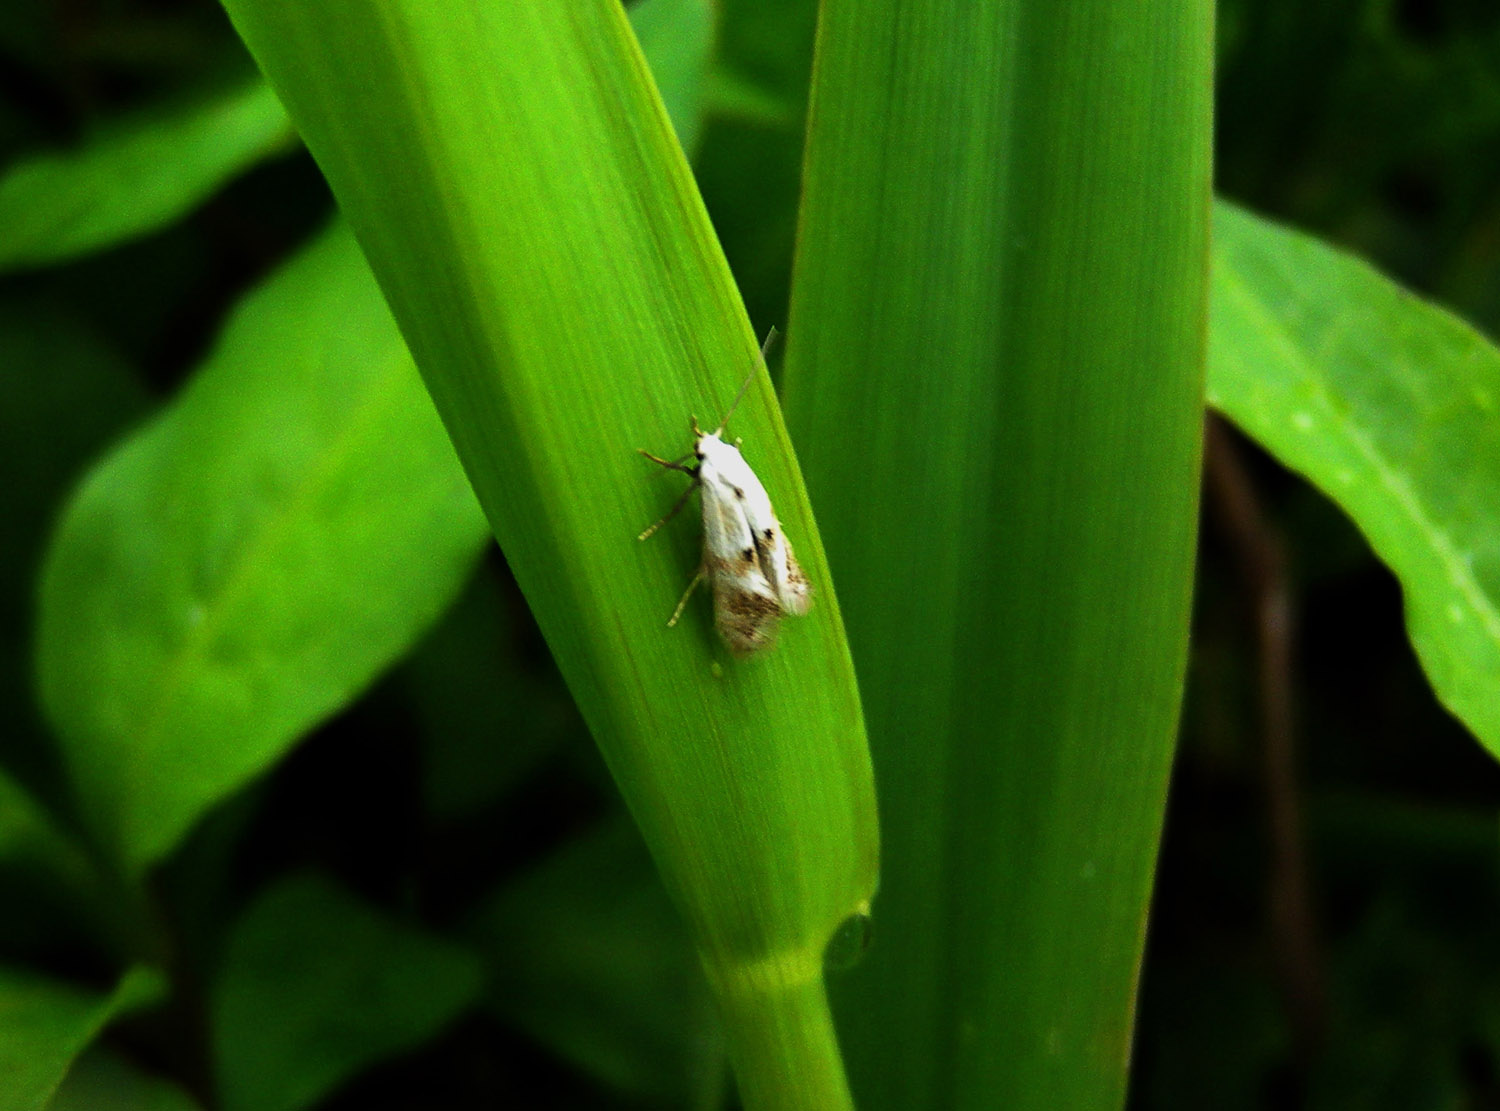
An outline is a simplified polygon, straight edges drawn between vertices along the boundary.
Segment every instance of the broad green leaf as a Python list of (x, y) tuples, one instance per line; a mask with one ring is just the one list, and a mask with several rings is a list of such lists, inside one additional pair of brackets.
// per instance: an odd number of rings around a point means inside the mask
[(786, 407), (838, 578), (868, 715), (887, 852), (868, 957), (833, 986), (852, 1087), (863, 1109), (1117, 1108), (1124, 1097), (1138, 971), (1184, 670), (1196, 520), (1210, 167), (1212, 6), (1208, 0), (893, 4), (878, 0), (826, 0), (819, 27), (785, 379)]
[(726, 1079), (723, 1040), (701, 968), (654, 872), (637, 832), (622, 822), (608, 822), (570, 843), (530, 873), (504, 887), (485, 905), (467, 932), (482, 949), (490, 966), (489, 1004), (494, 1011), (610, 1087), (652, 1107), (719, 1107)]
[(142, 1071), (121, 1057), (95, 1046), (75, 1063), (46, 1111), (196, 1111), (198, 1105), (176, 1084)]
[(263, 771), (308, 729), (344, 705), (416, 638), (457, 594), (483, 544), (483, 522), (384, 304), (347, 231), (334, 229), (250, 296), (232, 320), (213, 355), (172, 406), (96, 466), (67, 508), (43, 571), (38, 649), (41, 690), (86, 814), (103, 844), (134, 869), (163, 857), (205, 809)]
[(1301, 472), (1349, 514), (1402, 584), (1409, 636), (1438, 697), (1494, 755), (1500, 753), (1500, 349), (1444, 310), (1410, 295), (1364, 262), (1222, 202), (1216, 209), (1208, 400), (1291, 469)]
[(0, 967), (0, 1111), (43, 1111), (75, 1059), (116, 1015), (153, 1002), (162, 993), (163, 981), (155, 971), (139, 967), (124, 974), (111, 992), (91, 991), (20, 969)]
[(472, 955), (413, 926), (390, 920), (317, 876), (287, 878), (259, 897), (235, 926), (212, 995), (213, 1047), (220, 1100), (225, 1111), (291, 1111), (310, 1106), (365, 1066), (429, 1040), (478, 997), (481, 984), (480, 965)]
[(246, 169), (276, 154), (294, 149), (295, 139), (277, 99), (264, 83), (255, 79), (205, 99), (154, 114), (90, 139), (76, 151), (36, 155), (9, 166), (0, 177), (0, 272), (55, 263), (122, 243), (159, 229), (180, 218)]
[(847, 1107), (848, 1097), (821, 982), (822, 949), (840, 923), (865, 905), (874, 888), (878, 851), (873, 790), (859, 702), (832, 579), (768, 377), (758, 370), (730, 429), (767, 486), (818, 594), (810, 615), (785, 622), (777, 649), (749, 659), (731, 659), (712, 631), (708, 598), (697, 599), (676, 629), (665, 621), (700, 557), (701, 532), (688, 514), (642, 546), (635, 536), (673, 504), (684, 482), (637, 457), (637, 447), (672, 456), (685, 450), (687, 416), (722, 414), (756, 361), (756, 339), (619, 3), (614, 0), (553, 4), (471, 4), (458, 0), (334, 0), (314, 5), (227, 0), (231, 18), (279, 93), (362, 242), (528, 602), (680, 908), (722, 1008), (745, 1107)]

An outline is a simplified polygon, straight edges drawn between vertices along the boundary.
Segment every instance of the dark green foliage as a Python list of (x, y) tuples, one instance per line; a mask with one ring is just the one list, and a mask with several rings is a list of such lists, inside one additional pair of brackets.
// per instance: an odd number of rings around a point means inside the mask
[[(724, 1107), (731, 1098), (724, 1043), (697, 960), (524, 599), (473, 504), (349, 240), (329, 232), (330, 197), (218, 7), (207, 0), (0, 6), (0, 771), (0, 1111), (190, 1111), (194, 1108)], [(1338, 497), (1338, 435), (1298, 455), (1292, 403), (1257, 392), (1289, 368), (1340, 369), (1375, 391), (1391, 371), (1408, 392), (1376, 415), (1448, 512), (1474, 555), (1479, 606), (1496, 596), (1492, 431), (1470, 405), (1495, 382), (1493, 336), (1500, 331), (1500, 10), (1485, 0), (1227, 0), (1219, 6), (1216, 183), (1224, 197), (1348, 250), (1478, 327), (1477, 336), (1328, 249), (1227, 212), (1217, 266), (1250, 290), (1233, 325), (1218, 304), (1213, 373), (1235, 373), (1257, 409), (1214, 387), (1214, 401), (1325, 496), (1237, 436), (1210, 471), (1184, 721), (1145, 956), (1129, 1107), (1477, 1108), (1500, 1104), (1500, 890), (1496, 886), (1500, 771), (1428, 685), (1492, 747), (1494, 637), (1454, 655), (1399, 550), (1423, 533), (1372, 527), (1368, 499)], [(890, 760), (938, 621), (897, 608), (971, 575), (953, 601), (955, 693), (923, 690), (965, 729), (943, 814), (973, 821), (999, 768), (1039, 766), (1018, 749), (996, 762), (986, 722), (1019, 711), (987, 681), (986, 630), (1048, 600), (993, 575), (1046, 564), (1037, 538), (1111, 511), (1086, 500), (1021, 526), (1026, 461), (1067, 443), (1036, 418), (1034, 442), (969, 426), (959, 362), (943, 362), (889, 307), (836, 321), (837, 300), (799, 324), (787, 351), (841, 326), (847, 390), (873, 413), (900, 396), (891, 445), (792, 380), (791, 427), (846, 611), (876, 751), (890, 871), (874, 910), (874, 956), (835, 987), (847, 1005), (840, 1036), (855, 1084), (905, 1109), (968, 1087), (980, 1100), (1044, 1058), (998, 1067), (995, 1088), (944, 1070), (969, 1028), (923, 1024), (927, 995), (860, 988), (903, 954), (914, 881), (948, 882), (904, 826), (941, 833), (919, 777)], [(646, 0), (637, 25), (756, 331), (788, 317), (816, 7), (810, 0)], [(192, 613), (160, 575), (212, 584), (220, 556), (277, 511), (289, 462), (345, 493), (353, 528), (330, 534), (326, 501), (279, 518), (270, 538), (294, 539), (260, 585), (292, 625), (252, 621), (198, 671), (212, 719), (185, 730), (178, 755), (110, 748), (87, 731), (130, 701)], [(1026, 835), (1057, 814), (1029, 791), (962, 849), (979, 899), (1048, 854)], [(928, 475), (939, 465), (1002, 496), (966, 529), (930, 529), (928, 498), (859, 502), (870, 476)], [(675, 484), (629, 470), (634, 447), (671, 448), (698, 400), (672, 398), (607, 444), (622, 501), (664, 509)], [(691, 511), (632, 581), (664, 615), (697, 544)], [(1276, 764), (1262, 622), (1281, 611), (1291, 758)], [(391, 404), (342, 479), (322, 452), (378, 380)], [(976, 943), (931, 994), (1003, 998)], [(1004, 376), (975, 378), (996, 422), (1039, 400)], [(926, 389), (912, 368), (950, 390), (955, 422), (913, 438)], [(1308, 918), (1283, 917), (1296, 885), (1277, 829), (1293, 804)], [(1072, 475), (1108, 455), (1126, 487), (1145, 480), (1105, 440), (1070, 446)], [(906, 239), (915, 260), (984, 241), (977, 232)], [(102, 624), (95, 601), (124, 585), (155, 597)], [(187, 425), (194, 461), (138, 462)], [(905, 263), (894, 282), (953, 288), (952, 271)], [(182, 490), (180, 527), (163, 530), (151, 484)], [(1257, 346), (1246, 308), (1274, 316), (1287, 343)], [(1123, 1026), (1105, 1031), (1116, 1061), (1100, 1083), (1123, 1084)], [(895, 195), (919, 215), (942, 190), (911, 188)], [(1049, 118), (1026, 112), (1039, 152), (1052, 152)], [(1160, 776), (1160, 752), (1129, 765), (1125, 778)], [(1118, 841), (1080, 817), (1063, 834)], [(1009, 170), (1035, 184), (1050, 171), (1030, 159)], [(941, 928), (957, 903), (915, 905)], [(1062, 591), (1085, 610), (1116, 595)], [(105, 657), (137, 683), (99, 681)], [(860, 521), (882, 527), (861, 557)], [(707, 620), (678, 639), (703, 648)], [(1351, 415), (1336, 387), (1327, 414)]]

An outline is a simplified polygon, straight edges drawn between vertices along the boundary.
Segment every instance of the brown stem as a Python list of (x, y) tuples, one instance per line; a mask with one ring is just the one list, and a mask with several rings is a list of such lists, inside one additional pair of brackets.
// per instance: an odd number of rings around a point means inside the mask
[(1265, 512), (1251, 476), (1226, 423), (1213, 416), (1207, 430), (1205, 470), (1209, 500), (1216, 523), (1230, 547), (1253, 606), (1269, 844), (1268, 907), (1280, 982), (1300, 1062), (1309, 1064), (1321, 1044), (1326, 1018), (1326, 991), (1311, 897), (1304, 825), (1297, 774), (1296, 708), (1294, 694), (1296, 609), (1282, 534)]

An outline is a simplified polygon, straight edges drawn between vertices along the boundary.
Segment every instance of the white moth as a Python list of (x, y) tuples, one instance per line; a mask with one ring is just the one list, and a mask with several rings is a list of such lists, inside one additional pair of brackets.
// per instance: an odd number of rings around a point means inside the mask
[[(767, 491), (739, 451), (739, 441), (727, 444), (720, 436), (754, 376), (753, 368), (716, 431), (704, 432), (692, 421), (694, 465), (684, 463), (688, 456), (668, 461), (644, 451), (640, 453), (660, 465), (689, 474), (695, 480), (669, 512), (638, 537), (645, 541), (681, 509), (695, 488), (702, 491), (704, 546), (701, 564), (667, 624), (674, 627), (696, 587), (707, 577), (713, 589), (716, 627), (736, 655), (746, 655), (773, 645), (782, 614), (804, 615), (811, 606), (810, 586), (773, 511)], [(762, 362), (777, 333), (772, 329), (761, 352)]]

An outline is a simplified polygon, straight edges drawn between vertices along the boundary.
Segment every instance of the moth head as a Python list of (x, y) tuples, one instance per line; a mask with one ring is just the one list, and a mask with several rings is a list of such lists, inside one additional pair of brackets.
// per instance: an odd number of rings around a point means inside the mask
[(693, 454), (700, 462), (725, 446), (718, 432), (704, 432), (695, 428), (695, 437)]

